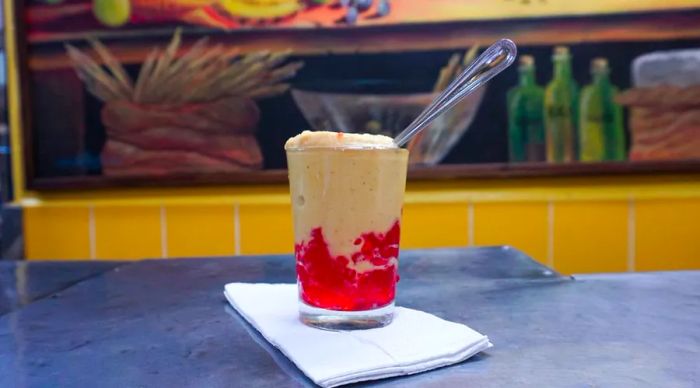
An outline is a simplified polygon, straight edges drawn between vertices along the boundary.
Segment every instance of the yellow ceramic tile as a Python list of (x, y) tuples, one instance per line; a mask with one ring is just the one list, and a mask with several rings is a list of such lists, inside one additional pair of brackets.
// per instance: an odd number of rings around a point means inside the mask
[(85, 207), (30, 207), (24, 209), (24, 225), (25, 255), (27, 259), (59, 260), (90, 259), (89, 224), (89, 210)]
[(167, 241), (167, 248), (168, 257), (222, 256), (227, 255), (233, 255), (235, 251), (234, 232), (234, 205), (183, 205), (166, 207)]
[(663, 270), (700, 269), (700, 199), (684, 199), (682, 200), (666, 200), (640, 201), (635, 204), (636, 231), (635, 235), (636, 261), (636, 269), (641, 271), (652, 270)]
[(403, 215), (401, 233), (401, 248), (422, 248), (466, 246), (468, 242), (467, 229), (468, 231), (467, 203), (441, 203), (439, 204), (405, 204)]
[(510, 245), (526, 253), (534, 259), (544, 264), (547, 260), (547, 248), (548, 218), (547, 203), (535, 202), (518, 203), (498, 202), (491, 202), (487, 203), (474, 203), (474, 245)]
[(554, 240), (553, 249), (555, 269), (564, 274), (603, 272), (621, 272), (627, 270), (628, 225), (628, 203), (624, 201), (560, 202), (554, 204)]
[(267, 205), (263, 206), (249, 205), (241, 205), (239, 209), (240, 239), (240, 244), (241, 254), (268, 254), (293, 253), (294, 247), (292, 212), (290, 205)]
[(95, 208), (96, 257), (102, 259), (133, 259), (156, 258), (161, 257), (162, 253), (161, 244), (161, 237), (160, 206), (106, 206)]

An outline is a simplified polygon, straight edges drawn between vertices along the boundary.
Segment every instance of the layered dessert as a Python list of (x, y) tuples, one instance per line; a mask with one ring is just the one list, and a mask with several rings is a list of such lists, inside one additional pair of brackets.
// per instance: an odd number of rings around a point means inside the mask
[(392, 303), (395, 295), (395, 286), (398, 279), (398, 260), (401, 216), (406, 177), (408, 152), (395, 146), (391, 138), (377, 135), (306, 131), (288, 140), (285, 146), (288, 160), (290, 186), (294, 217), (295, 249), (300, 297), (305, 304), (318, 308), (339, 311), (361, 311), (377, 309)]

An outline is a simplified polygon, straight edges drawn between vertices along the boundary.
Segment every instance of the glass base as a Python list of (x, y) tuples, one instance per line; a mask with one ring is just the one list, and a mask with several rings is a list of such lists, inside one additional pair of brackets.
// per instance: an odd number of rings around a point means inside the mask
[(301, 321), (308, 326), (326, 330), (359, 330), (383, 327), (391, 323), (393, 319), (394, 307), (394, 301), (390, 304), (377, 309), (360, 311), (341, 311), (324, 309), (310, 306), (300, 301), (300, 305), (299, 312)]

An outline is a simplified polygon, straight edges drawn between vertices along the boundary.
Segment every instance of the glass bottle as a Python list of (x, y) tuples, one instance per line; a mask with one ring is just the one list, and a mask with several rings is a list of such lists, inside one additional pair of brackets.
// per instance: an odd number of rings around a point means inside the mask
[(580, 104), (580, 121), (579, 128), (580, 160), (588, 162), (593, 161), (614, 161), (625, 160), (625, 134), (623, 125), (622, 108), (613, 100), (618, 92), (616, 87), (610, 83), (608, 61), (604, 58), (595, 58), (591, 64), (592, 83), (584, 88), (581, 93)]
[(509, 143), (509, 158), (511, 162), (536, 161), (544, 161), (545, 157), (543, 112), (544, 94), (543, 88), (537, 85), (535, 79), (535, 62), (533, 56), (524, 55), (520, 57), (519, 76), (519, 85), (513, 88), (508, 92), (507, 101), (509, 127), (508, 131)]
[(571, 65), (571, 58), (568, 47), (555, 47), (553, 58), (554, 66), (554, 73), (553, 78), (545, 89), (544, 116), (546, 137), (547, 161), (556, 163), (576, 161), (576, 127), (578, 112), (578, 87), (572, 76)]

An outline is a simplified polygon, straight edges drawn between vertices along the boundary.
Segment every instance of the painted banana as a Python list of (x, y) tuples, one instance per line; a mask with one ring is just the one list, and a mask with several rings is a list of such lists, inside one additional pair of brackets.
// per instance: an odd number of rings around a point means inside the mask
[(297, 0), (220, 0), (220, 6), (233, 17), (237, 18), (254, 19), (273, 19), (286, 17), (294, 14), (304, 8), (305, 4)]

